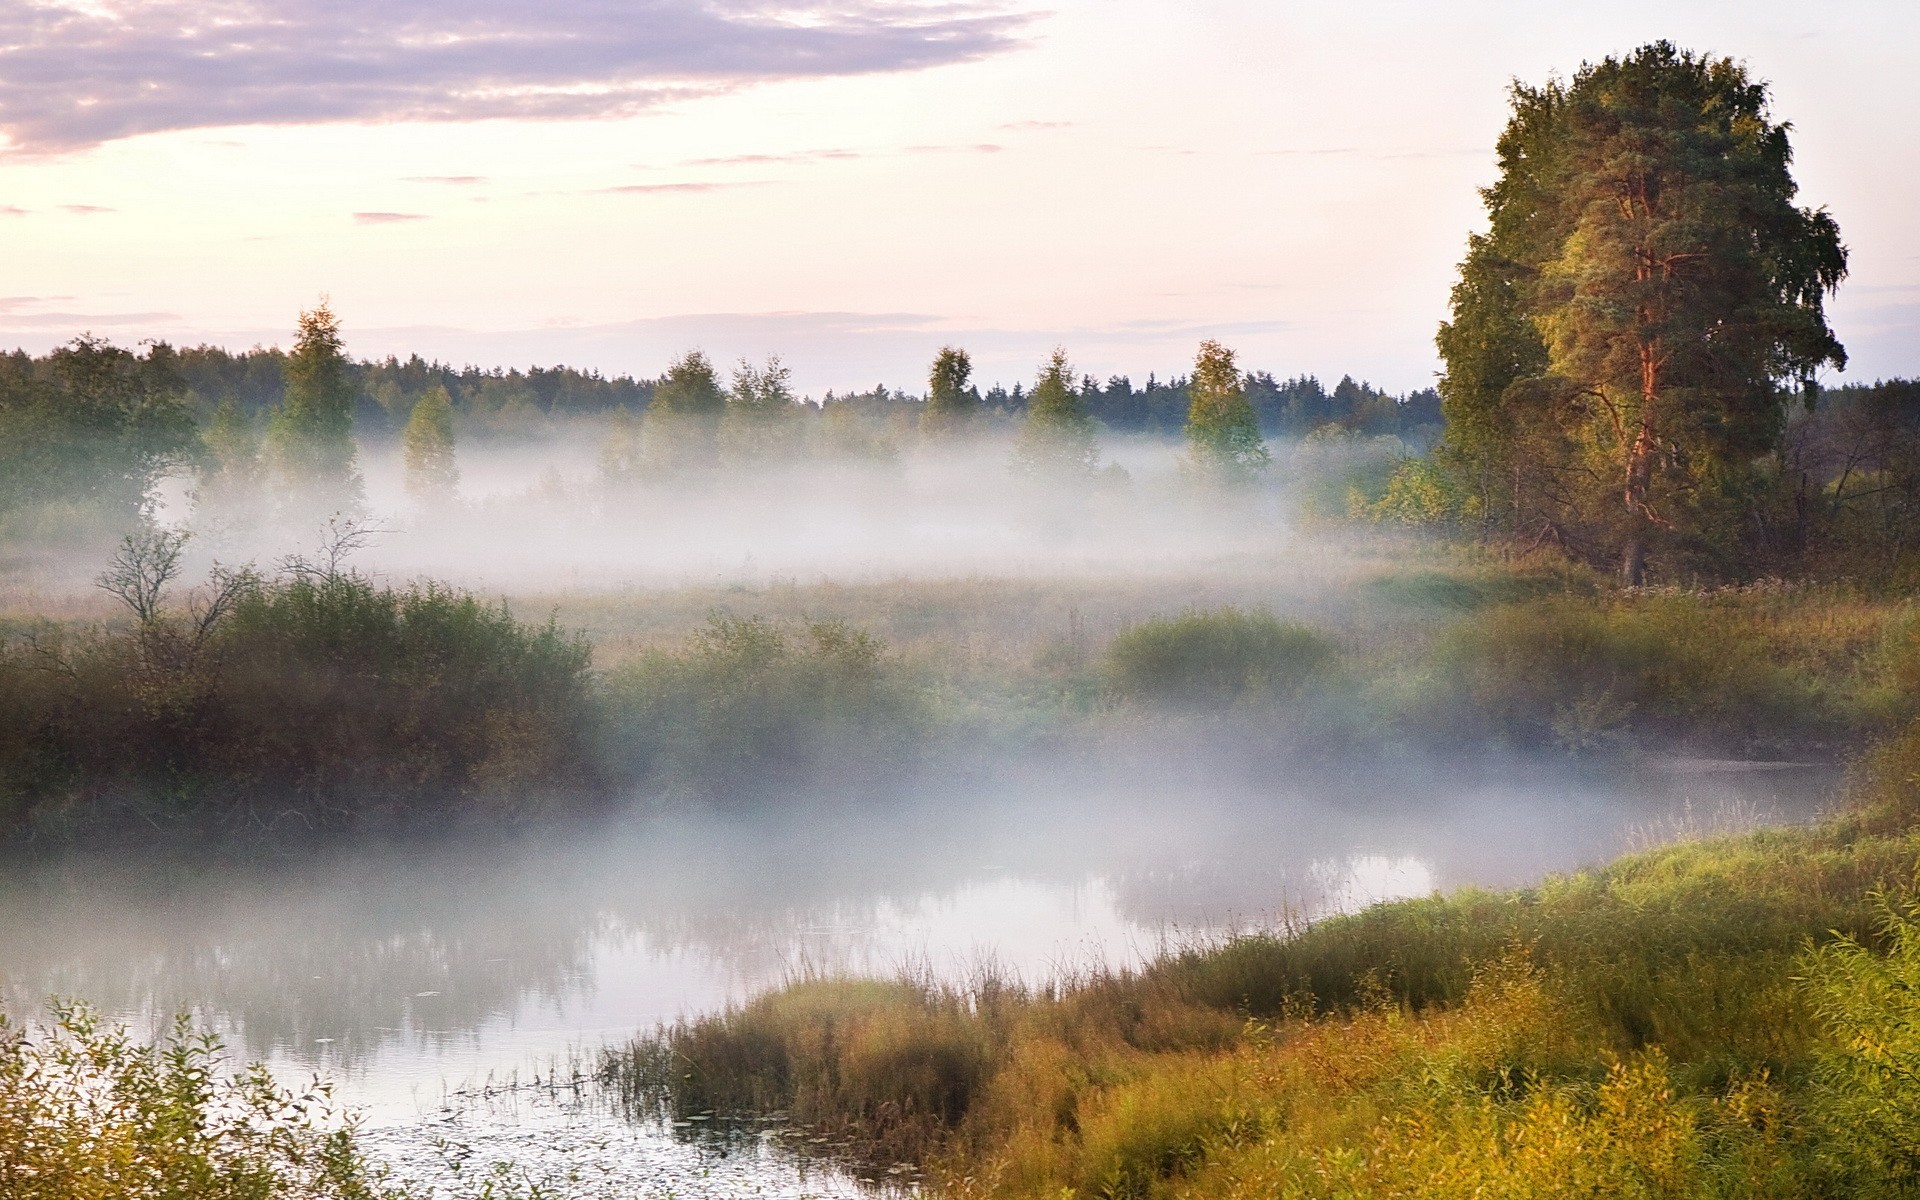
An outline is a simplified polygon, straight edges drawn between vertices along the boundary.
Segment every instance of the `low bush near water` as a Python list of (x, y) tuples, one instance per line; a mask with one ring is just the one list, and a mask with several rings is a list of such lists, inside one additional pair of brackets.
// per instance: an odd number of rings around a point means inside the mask
[(15, 1200), (399, 1200), (360, 1155), (352, 1123), (336, 1112), (324, 1087), (298, 1095), (277, 1086), (261, 1067), (225, 1075), (219, 1042), (180, 1024), (160, 1047), (137, 1043), (84, 1008), (60, 1008), (45, 1029), (23, 1029), (0, 1017), (0, 1195)]
[(589, 648), (555, 626), (521, 623), (505, 607), (430, 584), (395, 589), (342, 569), (305, 569), (269, 579), (229, 572), (182, 610), (160, 607), (164, 577), (150, 575), (133, 590), (135, 623), (123, 630), (30, 630), (0, 642), (0, 820), (52, 829), (121, 823), (250, 826), (279, 823), (307, 826), (465, 812), (516, 813), (556, 797), (591, 793), (601, 786), (593, 767)]
[(1293, 696), (1335, 659), (1335, 649), (1325, 637), (1298, 623), (1281, 621), (1270, 614), (1229, 608), (1145, 621), (1117, 635), (1107, 650), (1106, 663), (1112, 686), (1123, 695), (1145, 699), (1207, 706), (1222, 705), (1245, 699), (1283, 699)]
[(716, 795), (748, 792), (771, 781), (789, 786), (822, 780), (856, 781), (901, 762), (926, 723), (922, 698), (879, 640), (838, 620), (792, 624), (715, 614), (706, 627), (677, 650), (654, 650), (608, 673), (600, 691), (610, 729), (607, 744), (618, 774), (637, 781), (696, 787)]

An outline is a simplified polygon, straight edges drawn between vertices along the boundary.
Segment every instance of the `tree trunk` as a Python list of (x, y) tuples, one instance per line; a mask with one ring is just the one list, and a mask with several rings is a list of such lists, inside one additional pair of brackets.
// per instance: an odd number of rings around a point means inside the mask
[(1635, 527), (1628, 537), (1622, 559), (1622, 577), (1625, 584), (1630, 587), (1643, 586), (1645, 570), (1646, 538), (1644, 525), (1636, 521)]

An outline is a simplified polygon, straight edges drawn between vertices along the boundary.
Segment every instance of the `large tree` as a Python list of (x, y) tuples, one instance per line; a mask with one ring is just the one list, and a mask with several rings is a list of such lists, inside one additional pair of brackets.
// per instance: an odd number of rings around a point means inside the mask
[(657, 382), (646, 415), (647, 457), (658, 467), (669, 470), (686, 467), (711, 465), (717, 455), (718, 426), (727, 408), (728, 397), (710, 360), (696, 349), (675, 360)]
[(145, 357), (93, 337), (80, 337), (37, 364), (24, 355), (8, 356), (0, 370), (0, 526), (37, 527), (50, 534), (117, 531), (141, 518), (151, 503), (154, 484), (187, 457), (195, 433), (173, 349), (165, 342), (154, 345)]
[(1468, 468), (1492, 512), (1556, 532), (1593, 554), (1616, 556), (1626, 582), (1642, 582), (1650, 547), (1701, 544), (1723, 531), (1756, 483), (1757, 465), (1780, 446), (1789, 401), (1796, 391), (1809, 396), (1819, 369), (1846, 361), (1825, 320), (1823, 301), (1845, 275), (1846, 255), (1830, 216), (1796, 205), (1787, 126), (1772, 119), (1766, 87), (1731, 59), (1694, 55), (1662, 42), (1582, 68), (1571, 82), (1513, 88), (1513, 116), (1499, 144), (1501, 178), (1484, 193), (1491, 228), (1473, 239), (1437, 342), (1448, 367), (1442, 384), (1450, 451)]
[(459, 474), (457, 462), (453, 407), (450, 394), (443, 384), (435, 384), (416, 401), (402, 435), (406, 490), (425, 508), (443, 508), (457, 501)]

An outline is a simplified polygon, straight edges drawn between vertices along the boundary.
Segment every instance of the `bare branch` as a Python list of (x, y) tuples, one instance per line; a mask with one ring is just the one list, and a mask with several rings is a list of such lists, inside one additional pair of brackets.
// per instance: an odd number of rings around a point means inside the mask
[(104, 572), (96, 580), (96, 585), (125, 604), (142, 625), (151, 625), (159, 618), (161, 598), (167, 585), (179, 574), (184, 547), (190, 536), (187, 532), (158, 529), (144, 529), (126, 536)]
[(358, 517), (347, 517), (337, 514), (330, 518), (320, 534), (320, 543), (314, 558), (296, 553), (281, 560), (281, 569), (290, 575), (318, 582), (330, 582), (342, 577), (346, 561), (355, 553), (369, 545), (376, 538), (391, 532), (391, 528), (382, 523)]

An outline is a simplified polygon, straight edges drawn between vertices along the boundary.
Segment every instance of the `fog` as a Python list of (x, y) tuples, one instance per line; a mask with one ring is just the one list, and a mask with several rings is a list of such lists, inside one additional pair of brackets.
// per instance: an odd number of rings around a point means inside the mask
[[(527, 443), (479, 442), (459, 448), (459, 504), (424, 508), (407, 494), (401, 450), (392, 444), (363, 445), (360, 459), (368, 520), (385, 532), (364, 551), (358, 565), (399, 578), (426, 576), (496, 592), (782, 580), (857, 583), (893, 579), (1172, 575), (1252, 556), (1326, 565), (1330, 548), (1294, 536), (1300, 494), (1292, 477), (1244, 494), (1193, 488), (1182, 472), (1183, 446), (1159, 439), (1108, 439), (1096, 477), (1052, 482), (1019, 477), (1011, 470), (1012, 438), (987, 436), (870, 458), (798, 458), (719, 466), (610, 483), (601, 465), (606, 432), (590, 425)], [(200, 555), (266, 561), (316, 539), (329, 506), (319, 502), (279, 506), (269, 491), (230, 500), (215, 513), (194, 507), (181, 480), (163, 498), (161, 519), (197, 530)], [(1283, 459), (1323, 477), (1357, 461), (1384, 461), (1402, 447), (1392, 438), (1317, 449), (1283, 449)]]
[[(0, 1001), (30, 1013), (49, 995), (84, 999), (143, 1029), (185, 1010), (287, 1079), (323, 1072), (369, 1115), (377, 1149), (414, 1166), (449, 1127), (484, 1152), (523, 1163), (584, 1137), (573, 1158), (620, 1164), (612, 1190), (701, 1192), (689, 1180), (714, 1167), (669, 1137), (592, 1106), (507, 1112), (476, 1100), (680, 1017), (712, 1011), (807, 972), (925, 973), (960, 981), (988, 969), (1036, 984), (1248, 929), (1293, 929), (1325, 914), (1466, 885), (1507, 886), (1601, 862), (1636, 844), (1815, 815), (1837, 792), (1831, 769), (1689, 760), (1592, 761), (1390, 746), (1293, 754), (1288, 726), (1260, 710), (1222, 714), (1119, 709), (1096, 693), (1064, 702), (1043, 693), (1085, 679), (1110, 637), (1143, 618), (1231, 604), (1297, 617), (1363, 660), (1416, 648), (1457, 613), (1406, 607), (1372, 585), (1409, 567), (1407, 544), (1334, 539), (1314, 518), (1344, 505), (1349, 479), (1389, 469), (1402, 447), (1391, 439), (1337, 439), (1279, 447), (1269, 481), (1238, 493), (1194, 484), (1173, 442), (1111, 439), (1095, 476), (1043, 483), (1010, 472), (1011, 439), (991, 436), (860, 459), (796, 458), (611, 482), (602, 465), (607, 429), (588, 426), (536, 441), (462, 445), (458, 503), (417, 504), (395, 446), (362, 446), (365, 507), (351, 566), (390, 583), (432, 579), (511, 600), (516, 612), (585, 631), (603, 667), (646, 647), (680, 645), (713, 612), (846, 621), (876, 632), (958, 716), (935, 754), (854, 797), (833, 778), (745, 766), (755, 799), (629, 784), (597, 815), (495, 828), (432, 828), (248, 853), (53, 853), (8, 869), (0, 886)], [(162, 496), (156, 518), (193, 534), (181, 595), (214, 561), (263, 567), (323, 551), (326, 513), (262, 489), (211, 503), (184, 479)], [(81, 615), (106, 611), (87, 585), (99, 562), (80, 551), (38, 564), (36, 604)], [(711, 1187), (818, 1193), (793, 1164), (760, 1154)]]
[(404, 1123), (439, 1104), (444, 1087), (519, 1070), (733, 1001), (803, 972), (927, 973), (959, 981), (986, 967), (1036, 984), (1093, 967), (1137, 965), (1161, 949), (1241, 930), (1287, 928), (1320, 915), (1466, 884), (1509, 885), (1602, 860), (1640, 841), (1809, 817), (1831, 792), (1832, 771), (1698, 764), (1628, 769), (1425, 763), (1263, 777), (1240, 772), (1105, 770), (1039, 754), (963, 788), (934, 787), (884, 820), (796, 804), (769, 812), (608, 818), (503, 834), (436, 835), (252, 859), (80, 857), (10, 871), (0, 891), (0, 954), (7, 1007), (30, 1012), (45, 995), (84, 997), (142, 1025), (187, 1009), (229, 1034), (238, 1050), (292, 1072), (327, 1071), (383, 1123)]

